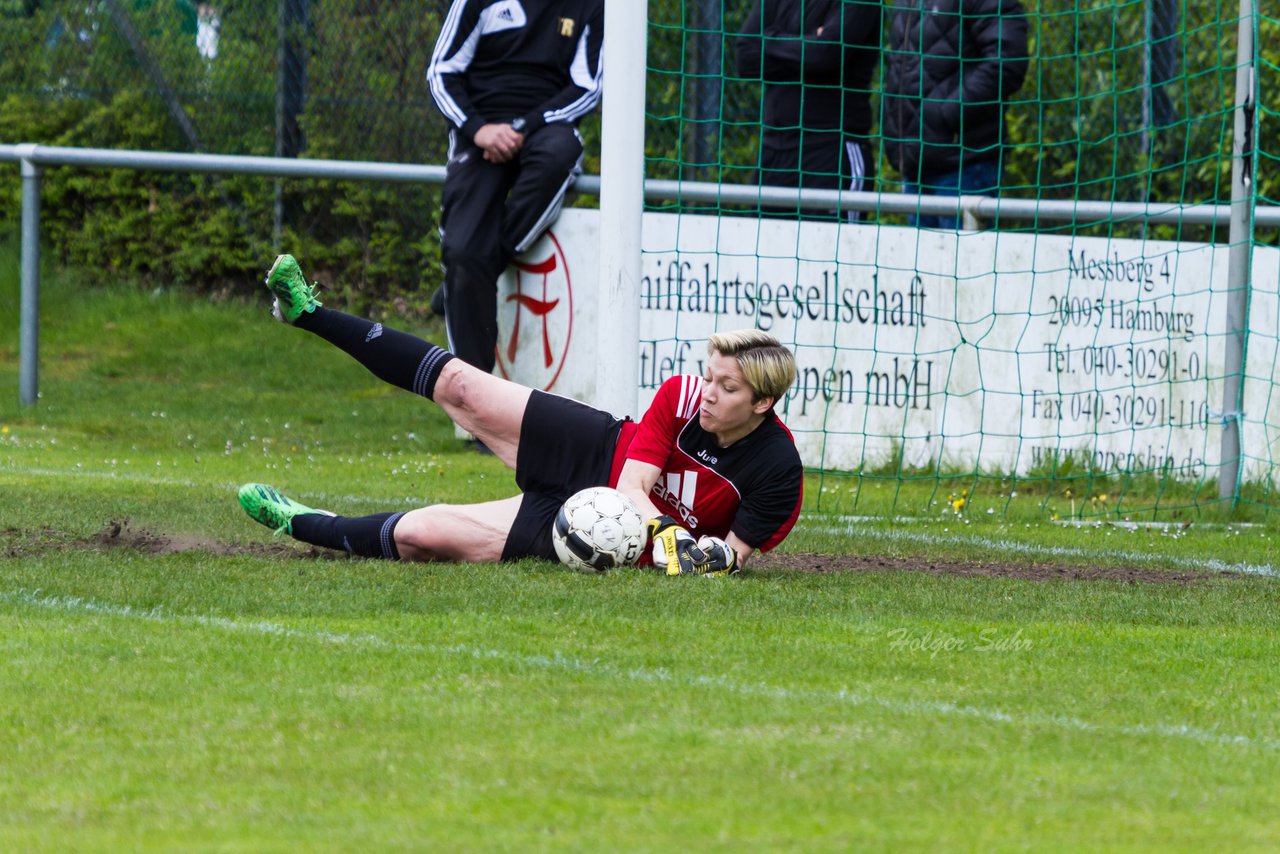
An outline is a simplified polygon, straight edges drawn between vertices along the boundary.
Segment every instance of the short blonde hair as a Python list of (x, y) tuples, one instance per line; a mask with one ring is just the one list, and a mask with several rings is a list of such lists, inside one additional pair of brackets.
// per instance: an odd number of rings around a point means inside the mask
[(743, 329), (714, 333), (708, 338), (708, 352), (734, 357), (737, 361), (745, 380), (752, 388), (755, 401), (769, 396), (776, 402), (783, 398), (795, 381), (797, 374), (795, 358), (791, 351), (769, 334), (757, 329)]

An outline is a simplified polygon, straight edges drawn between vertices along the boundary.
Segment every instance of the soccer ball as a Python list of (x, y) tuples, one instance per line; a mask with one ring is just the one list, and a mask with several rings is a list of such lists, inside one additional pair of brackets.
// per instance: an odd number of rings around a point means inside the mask
[(644, 522), (634, 502), (617, 490), (606, 487), (592, 487), (574, 494), (562, 506), (553, 524), (552, 537), (556, 554), (564, 565), (580, 570), (602, 572), (616, 566), (634, 565), (641, 553), (646, 539)]

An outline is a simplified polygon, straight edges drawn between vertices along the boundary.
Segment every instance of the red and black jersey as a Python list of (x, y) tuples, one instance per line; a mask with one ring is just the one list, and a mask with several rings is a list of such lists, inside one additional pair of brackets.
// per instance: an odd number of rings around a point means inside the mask
[(771, 410), (757, 429), (725, 448), (719, 446), (714, 435), (701, 427), (698, 416), (703, 380), (697, 376), (673, 376), (662, 385), (639, 424), (624, 424), (615, 451), (610, 484), (615, 487), (624, 461), (631, 458), (660, 467), (661, 473), (649, 496), (661, 512), (675, 518), (696, 537), (709, 536), (724, 538), (731, 532), (752, 548), (767, 551), (787, 537), (799, 514), (803, 490), (802, 464), (791, 433)]

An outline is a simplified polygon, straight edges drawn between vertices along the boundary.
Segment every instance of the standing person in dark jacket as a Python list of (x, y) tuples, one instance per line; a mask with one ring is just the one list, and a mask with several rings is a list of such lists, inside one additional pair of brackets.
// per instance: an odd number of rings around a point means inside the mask
[(736, 41), (737, 76), (762, 80), (764, 89), (759, 181), (764, 185), (824, 189), (864, 190), (874, 175), (874, 156), (868, 140), (872, 123), (869, 86), (878, 61), (881, 20), (881, 0), (757, 0)]
[[(888, 160), (902, 174), (907, 194), (964, 195), (998, 195), (1003, 173), (1004, 105), (1023, 83), (1028, 67), (1027, 21), (1020, 0), (891, 0), (890, 42), (886, 55), (882, 103), (883, 146)], [(921, 227), (956, 228), (956, 218), (924, 215), (910, 220)]]
[(599, 101), (602, 80), (603, 0), (454, 0), (439, 34), (427, 73), (433, 99), (451, 125), (441, 221), (442, 259), (445, 271), (444, 312), (450, 349), (468, 363), (488, 373), (494, 368), (497, 337), (497, 280), (511, 259), (527, 249), (558, 216), (564, 197), (581, 169), (583, 146), (576, 126)]

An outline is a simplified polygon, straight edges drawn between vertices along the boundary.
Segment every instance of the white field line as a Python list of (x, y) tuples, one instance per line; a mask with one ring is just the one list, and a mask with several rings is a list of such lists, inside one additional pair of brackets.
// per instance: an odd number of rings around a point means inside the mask
[(820, 523), (807, 526), (807, 530), (861, 537), (870, 540), (896, 540), (937, 546), (952, 545), (976, 546), (1010, 555), (1046, 558), (1068, 558), (1083, 561), (1096, 561), (1101, 558), (1140, 563), (1159, 564), (1172, 568), (1224, 573), (1239, 573), (1280, 578), (1280, 567), (1270, 564), (1233, 563), (1216, 559), (1171, 556), (1152, 553), (1110, 549), (1089, 549), (1061, 546), (1049, 546), (978, 536), (964, 536), (898, 528), (861, 527), (851, 524), (841, 526)]
[[(1180, 529), (1189, 526), (1184, 522), (1174, 522), (1146, 521), (1138, 522), (1110, 519), (1058, 519), (1049, 523), (1061, 527), (1091, 528), (1107, 527), (1130, 530), (1169, 530)], [(883, 516), (838, 514), (826, 517), (836, 521), (850, 523), (936, 524), (940, 521), (938, 516)], [(1238, 522), (1225, 523), (1219, 522), (1195, 522), (1194, 527), (1198, 530), (1259, 529), (1266, 527), (1260, 523)]]
[(162, 607), (146, 609), (100, 602), (73, 596), (47, 595), (39, 591), (0, 591), (0, 602), (48, 610), (150, 621), (155, 623), (208, 627), (230, 632), (285, 638), (340, 647), (447, 656), (505, 663), (538, 670), (579, 673), (627, 682), (669, 684), (683, 687), (712, 688), (747, 697), (800, 702), (829, 702), (937, 718), (962, 718), (1007, 725), (1022, 729), (1036, 727), (1095, 735), (1118, 735), (1179, 740), (1268, 751), (1280, 749), (1280, 740), (1217, 732), (1185, 724), (1149, 723), (1122, 725), (1094, 723), (1074, 716), (1032, 713), (1022, 714), (940, 700), (883, 698), (859, 689), (819, 690), (797, 689), (763, 683), (743, 683), (718, 675), (681, 675), (662, 669), (617, 666), (595, 659), (573, 658), (556, 653), (549, 655), (525, 654), (461, 644), (421, 644), (392, 641), (373, 634), (354, 634), (303, 630), (268, 621), (241, 621), (218, 616), (175, 614)]

